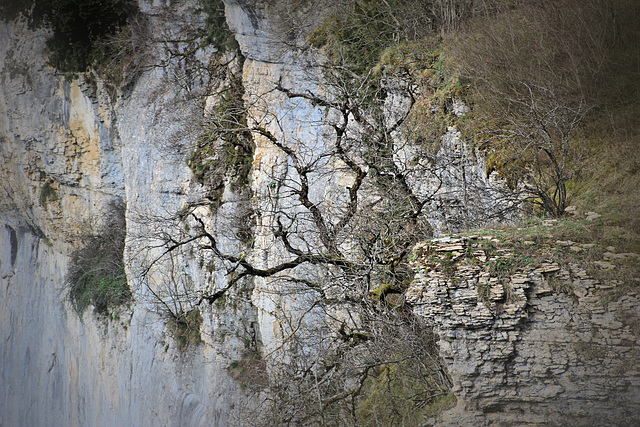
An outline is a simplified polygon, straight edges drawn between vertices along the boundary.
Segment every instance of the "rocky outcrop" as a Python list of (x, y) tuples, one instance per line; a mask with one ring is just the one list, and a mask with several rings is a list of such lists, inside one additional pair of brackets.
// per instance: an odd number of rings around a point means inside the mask
[(435, 236), (480, 227), (497, 222), (505, 224), (514, 221), (518, 216), (513, 207), (513, 194), (495, 174), (487, 174), (485, 161), (478, 149), (467, 142), (455, 127), (449, 127), (441, 139), (438, 150), (433, 156), (433, 169), (439, 172), (434, 175), (425, 174), (415, 178), (415, 186), (424, 188), (433, 195), (425, 214), (433, 228)]
[[(427, 319), (439, 336), (440, 353), (447, 365), (454, 383), (453, 391), (458, 398), (458, 405), (434, 422), (438, 425), (635, 425), (640, 414), (640, 346), (639, 331), (640, 295), (628, 292), (608, 303), (605, 295), (617, 285), (593, 280), (579, 264), (560, 265), (551, 259), (537, 262), (510, 248), (498, 239), (484, 236), (444, 238), (418, 245), (414, 251), (416, 279), (407, 293), (407, 301), (413, 305), (415, 313)], [(570, 246), (576, 252), (586, 249), (574, 243)], [(558, 242), (559, 250), (570, 250), (564, 247)]]

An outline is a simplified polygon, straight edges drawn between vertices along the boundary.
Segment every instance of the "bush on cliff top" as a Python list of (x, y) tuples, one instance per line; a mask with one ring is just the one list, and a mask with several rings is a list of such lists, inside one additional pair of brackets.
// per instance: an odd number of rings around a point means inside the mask
[(129, 0), (38, 0), (32, 14), (32, 22), (36, 24), (42, 23), (51, 29), (52, 35), (46, 43), (51, 53), (50, 64), (57, 69), (64, 72), (82, 72), (95, 62), (103, 59), (108, 54), (107, 49), (102, 41), (109, 36), (114, 34), (121, 28), (127, 25), (127, 18), (132, 15), (135, 10), (134, 4)]

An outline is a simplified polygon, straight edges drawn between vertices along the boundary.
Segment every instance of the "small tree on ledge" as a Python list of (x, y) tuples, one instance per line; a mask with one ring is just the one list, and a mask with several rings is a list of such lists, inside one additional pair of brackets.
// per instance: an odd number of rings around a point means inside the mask
[(513, 114), (507, 114), (494, 131), (492, 138), (502, 141), (510, 155), (523, 169), (525, 182), (521, 190), (526, 200), (539, 207), (547, 214), (553, 217), (560, 217), (564, 214), (567, 204), (567, 182), (575, 176), (577, 161), (580, 157), (575, 146), (574, 135), (577, 126), (582, 120), (589, 109), (580, 101), (571, 106), (552, 91), (544, 87), (521, 83), (524, 88), (520, 97), (508, 98), (507, 102), (513, 107)]

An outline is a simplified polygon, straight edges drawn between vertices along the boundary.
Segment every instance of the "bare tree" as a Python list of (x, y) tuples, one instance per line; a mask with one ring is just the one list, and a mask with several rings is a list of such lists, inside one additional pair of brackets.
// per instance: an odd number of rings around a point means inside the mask
[[(329, 98), (311, 92), (297, 93), (279, 83), (273, 89), (292, 99), (300, 99), (328, 110), (326, 122), (319, 124), (333, 133), (331, 144), (322, 151), (312, 151), (298, 141), (288, 141), (282, 132), (279, 138), (264, 125), (266, 121), (277, 128), (281, 127), (280, 118), (267, 113), (249, 125), (238, 114), (233, 117), (223, 115), (215, 118), (220, 136), (250, 132), (266, 139), (283, 154), (292, 168), (293, 172), (273, 183), (281, 198), (291, 201), (287, 207), (275, 205), (272, 211), (264, 211), (259, 214), (270, 218), (270, 233), (288, 256), (287, 261), (265, 267), (258, 267), (243, 255), (240, 246), (234, 251), (223, 251), (198, 206), (188, 206), (173, 219), (189, 223), (183, 239), (169, 232), (160, 236), (164, 252), (148, 266), (184, 245), (196, 243), (213, 254), (225, 267), (230, 276), (228, 287), (247, 276), (270, 277), (305, 264), (334, 267), (352, 280), (358, 278), (361, 293), (368, 293), (374, 284), (372, 276), (383, 270), (390, 278), (398, 274), (397, 267), (406, 260), (410, 247), (417, 241), (430, 235), (430, 225), (421, 218), (424, 206), (434, 194), (422, 194), (408, 184), (409, 175), (418, 173), (438, 175), (436, 171), (423, 164), (399, 165), (394, 157), (399, 149), (392, 135), (402, 126), (414, 102), (410, 95), (406, 111), (389, 123), (380, 111), (381, 105), (365, 106), (367, 102), (375, 103), (375, 97), (359, 98), (360, 87)], [(313, 200), (313, 190), (336, 170), (344, 175), (349, 185), (333, 200)], [(336, 79), (333, 89), (346, 91), (350, 85), (345, 81)], [(211, 303), (222, 294), (216, 293), (202, 297)]]
[(512, 144), (514, 155), (520, 157), (528, 172), (523, 191), (527, 200), (541, 207), (543, 211), (554, 217), (563, 216), (567, 203), (567, 182), (575, 176), (576, 164), (580, 158), (574, 139), (574, 131), (589, 109), (580, 100), (574, 107), (566, 100), (560, 98), (550, 90), (543, 87), (523, 84), (526, 88), (526, 97), (509, 99), (518, 110), (518, 115), (505, 116), (505, 126), (501, 126), (496, 136)]
[[(386, 103), (390, 80), (370, 72), (359, 74), (341, 63), (312, 64), (307, 71), (310, 84), (301, 90), (281, 78), (266, 93), (246, 93), (238, 81), (216, 86), (217, 101), (206, 103), (202, 138), (197, 141), (189, 161), (197, 179), (206, 189), (197, 197), (191, 197), (181, 210), (161, 216), (141, 215), (142, 220), (158, 226), (147, 227), (138, 257), (140, 277), (152, 299), (176, 321), (195, 309), (218, 303), (241, 287), (251, 287), (254, 280), (268, 280), (268, 289), (260, 289), (271, 301), (276, 343), (263, 355), (270, 363), (268, 383), (263, 380), (266, 363), (255, 361), (260, 349), (254, 348), (229, 368), (233, 377), (241, 379), (242, 368), (268, 389), (265, 411), (259, 414), (264, 423), (297, 423), (331, 425), (365, 419), (376, 411), (362, 409), (368, 394), (408, 380), (411, 405), (426, 405), (448, 394), (448, 381), (435, 356), (435, 344), (428, 328), (418, 323), (403, 305), (401, 295), (413, 276), (408, 261), (414, 244), (433, 235), (424, 211), (440, 190), (442, 166), (426, 155), (408, 155), (421, 151), (406, 138), (408, 117), (415, 105), (411, 75), (393, 77), (401, 101), (391, 110)], [(255, 178), (246, 162), (257, 145), (274, 153), (278, 160), (271, 171), (262, 171), (260, 194), (254, 195), (244, 187)], [(314, 132), (288, 133), (289, 109), (301, 107), (314, 112), (304, 124)], [(392, 390), (393, 420), (402, 420), (409, 411), (399, 390)], [(190, 286), (188, 276), (202, 275), (206, 287), (195, 290)], [(428, 176), (435, 185), (419, 185), (420, 178)], [(412, 380), (398, 372), (408, 366)]]
[[(271, 93), (326, 110), (324, 117), (311, 125), (319, 128), (325, 140), (321, 145), (313, 145), (283, 131), (285, 118), (274, 113), (270, 108), (262, 109), (261, 96), (247, 96), (249, 103), (242, 112), (238, 103), (230, 103), (231, 114), (218, 114), (210, 118), (216, 147), (236, 147), (251, 137), (260, 138), (276, 150), (287, 165), (285, 173), (272, 175), (271, 196), (255, 214), (255, 225), (248, 230), (252, 238), (243, 242), (237, 237), (241, 226), (235, 218), (227, 218), (226, 227), (217, 223), (208, 205), (197, 200), (177, 212), (155, 220), (163, 225), (144, 237), (148, 242), (138, 258), (142, 261), (141, 277), (144, 281), (167, 284), (163, 289), (148, 285), (149, 293), (177, 320), (204, 303), (214, 304), (233, 288), (255, 278), (268, 278), (276, 301), (290, 294), (303, 310), (293, 310), (285, 305), (276, 307), (281, 330), (279, 343), (274, 352), (291, 355), (285, 367), (272, 371), (273, 393), (304, 393), (303, 384), (314, 377), (314, 392), (319, 398), (290, 419), (334, 423), (331, 411), (343, 412), (342, 406), (351, 401), (351, 420), (355, 415), (353, 406), (370, 373), (379, 373), (380, 360), (359, 361), (355, 348), (376, 336), (381, 314), (389, 312), (386, 295), (399, 294), (408, 284), (412, 275), (408, 262), (412, 245), (432, 235), (431, 227), (424, 216), (424, 208), (440, 188), (421, 188), (411, 184), (415, 175), (431, 175), (437, 180), (440, 171), (430, 162), (408, 163), (400, 154), (407, 143), (398, 137), (414, 104), (410, 81), (406, 82), (405, 110), (391, 114), (384, 106), (384, 87), (373, 83), (373, 75), (359, 77), (337, 67), (323, 67), (325, 82), (321, 94), (311, 91), (296, 92), (281, 81), (275, 82)], [(175, 258), (193, 252), (202, 254), (214, 279), (210, 288), (193, 292), (183, 277), (157, 277), (160, 271), (176, 271)], [(265, 262), (252, 253), (252, 240), (266, 238), (279, 255), (275, 261)], [(409, 325), (411, 316), (402, 310), (388, 318), (401, 325)], [(352, 354), (349, 358), (332, 367), (329, 361), (345, 352)], [(216, 173), (227, 176), (219, 182), (231, 182), (236, 170)], [(351, 378), (346, 386), (336, 380), (344, 374)], [(319, 197), (325, 187), (334, 189), (328, 197)], [(400, 363), (392, 359), (393, 346), (388, 346), (389, 363)], [(280, 389), (283, 383), (297, 384), (292, 388)]]
[(476, 100), (474, 115), (478, 124), (489, 131), (489, 150), (500, 162), (493, 162), (500, 173), (510, 177), (514, 188), (520, 183), (520, 194), (547, 214), (556, 217), (563, 215), (567, 200), (566, 183), (575, 176), (580, 147), (576, 145), (576, 129), (596, 101), (594, 88), (601, 87), (602, 72), (607, 62), (607, 50), (612, 41), (612, 32), (616, 26), (610, 8), (601, 2), (584, 2), (573, 0), (562, 0), (549, 4), (538, 2), (517, 2), (511, 6), (499, 1), (495, 2), (499, 16), (491, 26), (480, 20), (448, 41), (462, 76), (474, 83), (473, 96)]

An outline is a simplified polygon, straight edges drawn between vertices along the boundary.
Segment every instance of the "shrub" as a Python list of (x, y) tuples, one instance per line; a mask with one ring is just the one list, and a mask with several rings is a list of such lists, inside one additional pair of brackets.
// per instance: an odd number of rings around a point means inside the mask
[(232, 361), (227, 370), (230, 376), (239, 383), (243, 389), (260, 389), (266, 387), (269, 381), (266, 363), (259, 351), (254, 349), (249, 349), (242, 354), (241, 359)]
[(50, 202), (54, 201), (59, 200), (59, 197), (56, 190), (52, 185), (53, 181), (49, 181), (51, 180), (45, 182), (41, 188), (39, 201), (41, 206), (46, 206)]
[(65, 72), (82, 72), (96, 61), (103, 60), (108, 54), (106, 46), (100, 43), (107, 36), (115, 34), (119, 28), (126, 26), (128, 17), (134, 12), (135, 6), (128, 0), (38, 0), (33, 13), (32, 20), (37, 21), (42, 17), (43, 23), (52, 30), (52, 37), (46, 42), (51, 53), (50, 64), (59, 70)]
[(428, 364), (429, 360), (415, 360), (407, 358), (403, 359), (398, 358), (402, 361), (382, 365), (376, 368), (371, 376), (365, 383), (361, 400), (357, 412), (363, 426), (387, 425), (419, 425), (424, 419), (438, 414), (455, 406), (455, 396), (448, 390), (440, 390), (430, 382), (425, 381), (425, 377), (417, 370), (420, 362)]
[(93, 305), (96, 312), (106, 316), (112, 309), (131, 300), (132, 294), (127, 282), (124, 266), (123, 254), (126, 229), (125, 229), (124, 206), (120, 204), (114, 204), (109, 213), (109, 217), (101, 233), (88, 235), (83, 238), (84, 245), (72, 252), (69, 270), (66, 278), (69, 289), (69, 298), (77, 313), (82, 314), (89, 305)]
[(197, 345), (202, 342), (200, 330), (200, 327), (203, 321), (199, 308), (196, 307), (188, 311), (177, 313), (169, 322), (168, 324), (172, 331), (174, 339), (176, 340), (180, 349), (183, 350), (187, 349), (191, 345)]
[(237, 50), (239, 47), (234, 35), (229, 28), (226, 22), (224, 4), (222, 0), (202, 0), (203, 12), (206, 14), (205, 23), (206, 28), (205, 43), (215, 46), (220, 54), (230, 51)]

